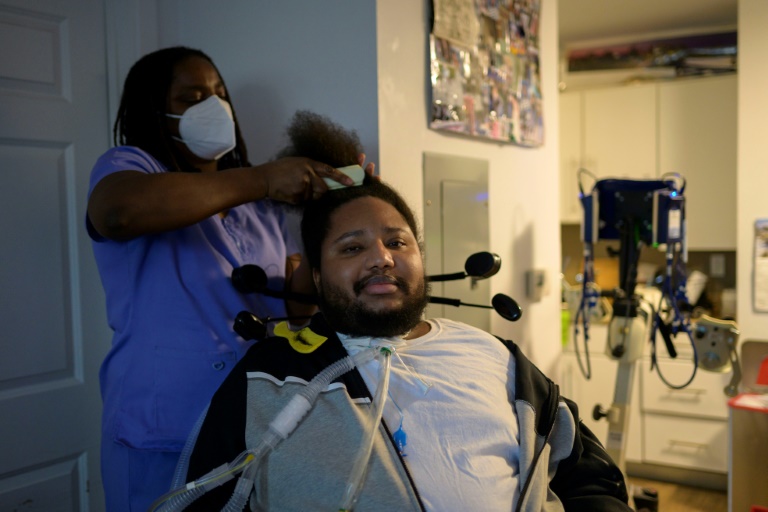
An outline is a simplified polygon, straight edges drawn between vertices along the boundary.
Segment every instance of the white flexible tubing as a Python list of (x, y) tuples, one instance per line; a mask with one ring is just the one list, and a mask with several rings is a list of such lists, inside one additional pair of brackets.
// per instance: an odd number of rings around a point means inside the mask
[[(172, 490), (155, 500), (149, 508), (149, 512), (169, 512), (182, 511), (194, 501), (209, 491), (231, 480), (237, 474), (245, 469), (268, 453), (268, 447), (263, 444), (255, 450), (244, 451), (230, 463), (221, 465), (200, 478), (183, 486)], [(261, 447), (261, 452), (256, 451)]]
[(207, 415), (210, 404), (208, 404), (199, 416), (188, 437), (177, 464), (172, 483), (170, 489), (175, 489), (185, 485), (185, 478), (188, 470), (190, 458), (203, 423)]
[(232, 496), (222, 510), (222, 512), (242, 512), (246, 505), (255, 482), (258, 466), (257, 464), (250, 464), (244, 471), (237, 483)]
[(379, 353), (383, 356), (379, 374), (379, 381), (369, 419), (369, 424), (365, 430), (362, 442), (348, 480), (339, 510), (344, 511), (351, 511), (355, 505), (367, 474), (368, 465), (371, 455), (375, 437), (382, 419), (384, 406), (388, 393), (389, 381), (391, 366), (391, 352), (387, 349), (381, 349)]
[[(220, 466), (197, 480), (170, 491), (156, 500), (149, 508), (149, 512), (172, 512), (183, 509), (208, 491), (228, 481), (242, 471), (251, 471), (255, 474), (263, 457), (273, 450), (278, 443), (288, 437), (311, 408), (319, 395), (332, 381), (358, 365), (371, 360), (376, 354), (375, 348), (359, 352), (352, 357), (348, 356), (326, 367), (295, 395), (270, 424), (258, 446), (253, 449), (244, 451), (230, 463)], [(239, 500), (234, 494), (230, 501)]]
[[(269, 451), (281, 441), (287, 438), (293, 432), (300, 422), (312, 408), (319, 394), (328, 387), (333, 380), (353, 369), (357, 361), (367, 361), (375, 356), (375, 348), (357, 354), (355, 358), (348, 356), (326, 367), (305, 386), (299, 390), (271, 422), (260, 445), (266, 444), (271, 445)], [(221, 512), (240, 512), (244, 508), (254, 484), (261, 460), (261, 456), (259, 460), (255, 460), (244, 471), (233, 495)]]

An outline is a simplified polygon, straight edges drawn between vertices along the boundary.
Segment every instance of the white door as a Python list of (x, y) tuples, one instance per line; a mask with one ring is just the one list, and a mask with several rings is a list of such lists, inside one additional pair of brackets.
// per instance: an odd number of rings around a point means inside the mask
[(88, 174), (96, 158), (109, 146), (104, 8), (102, 0), (63, 2), (59, 0), (0, 0), (0, 232), (2, 236), (2, 259), (0, 271), (0, 511), (100, 511), (104, 509), (99, 467), (100, 418), (101, 406), (98, 383), (98, 367), (109, 346), (110, 333), (106, 324), (103, 296), (84, 225)]

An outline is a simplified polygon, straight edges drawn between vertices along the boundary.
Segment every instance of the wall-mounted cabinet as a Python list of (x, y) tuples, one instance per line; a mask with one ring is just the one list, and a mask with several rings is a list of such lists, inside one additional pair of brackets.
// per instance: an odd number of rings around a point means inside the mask
[(655, 178), (669, 172), (681, 173), (687, 180), (685, 195), (687, 207), (688, 245), (691, 250), (734, 250), (736, 246), (735, 200), (736, 196), (736, 75), (683, 79), (677, 81), (601, 88), (560, 93), (561, 187), (561, 223), (580, 223), (582, 214), (578, 199), (577, 170), (582, 166), (598, 177), (621, 177), (637, 179)]
[(653, 83), (628, 87), (597, 89), (583, 92), (583, 166), (599, 178), (614, 177), (637, 179), (647, 179), (656, 177), (656, 155), (657, 151), (656, 136), (656, 89)]
[[(638, 86), (602, 88), (583, 91), (561, 93), (560, 98), (561, 190), (561, 223), (581, 223), (582, 209), (579, 203), (577, 173), (580, 168), (584, 168), (599, 178), (614, 177), (641, 179), (656, 177), (656, 88), (652, 83)], [(585, 179), (584, 186), (591, 187), (591, 180)]]
[(577, 173), (582, 164), (582, 94), (562, 93), (560, 97), (560, 122), (559, 126), (560, 154), (560, 214), (562, 223), (568, 223), (579, 224), (583, 211), (578, 198), (578, 190)]
[(689, 247), (701, 250), (734, 250), (736, 246), (736, 175), (737, 153), (737, 79), (735, 75), (701, 79), (690, 79), (678, 82), (660, 83), (658, 87), (659, 123), (659, 173), (678, 172), (686, 178), (686, 212)]

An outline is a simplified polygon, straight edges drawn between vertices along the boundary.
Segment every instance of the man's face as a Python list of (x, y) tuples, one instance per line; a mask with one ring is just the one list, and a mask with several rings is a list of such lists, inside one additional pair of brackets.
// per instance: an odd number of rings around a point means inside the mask
[(413, 328), (420, 320), (427, 303), (427, 291), (422, 257), (418, 243), (406, 221), (392, 205), (378, 198), (365, 197), (353, 200), (338, 208), (330, 217), (330, 229), (321, 246), (321, 268), (314, 270), (313, 275), (318, 290), (321, 310), (334, 330), (352, 335), (385, 336), (400, 335)]

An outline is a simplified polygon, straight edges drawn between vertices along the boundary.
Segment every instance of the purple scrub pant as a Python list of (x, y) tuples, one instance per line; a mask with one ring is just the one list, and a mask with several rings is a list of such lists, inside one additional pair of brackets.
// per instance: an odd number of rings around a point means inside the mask
[(176, 466), (180, 456), (179, 452), (154, 451), (134, 449), (108, 439), (102, 441), (101, 454), (101, 471), (105, 495), (107, 512), (146, 512), (151, 504), (158, 498), (170, 490)]

